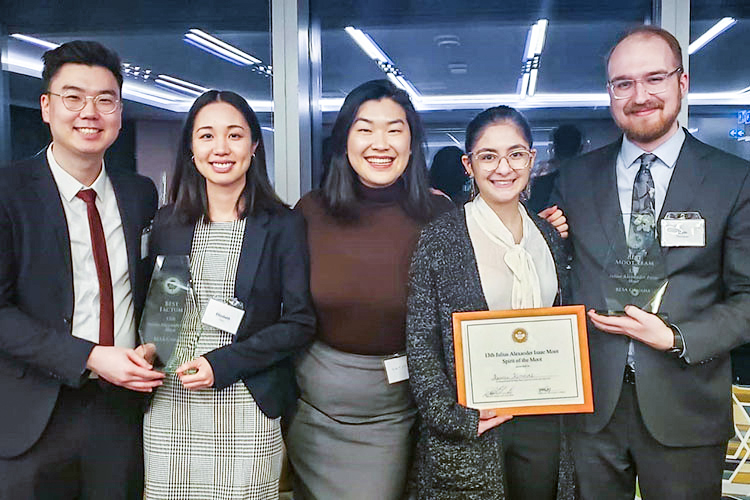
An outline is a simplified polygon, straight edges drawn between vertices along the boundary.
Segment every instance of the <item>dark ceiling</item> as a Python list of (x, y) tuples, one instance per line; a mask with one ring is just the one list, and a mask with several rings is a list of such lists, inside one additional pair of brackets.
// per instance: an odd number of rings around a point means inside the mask
[[(529, 0), (525, 1), (449, 0), (310, 0), (311, 21), (321, 26), (323, 97), (342, 97), (358, 83), (384, 75), (342, 29), (351, 24), (370, 34), (423, 95), (514, 94), (527, 30), (540, 17), (550, 20), (539, 76), (538, 93), (602, 93), (604, 84), (603, 57), (618, 35), (630, 26), (650, 20), (652, 13), (651, 1), (636, 0), (605, 1), (597, 0)], [(242, 67), (230, 64), (184, 43), (181, 36), (190, 28), (201, 28), (271, 64), (271, 53), (269, 0), (227, 0), (220, 2), (181, 0), (106, 2), (98, 3), (67, 0), (4, 0), (0, 19), (8, 33), (23, 33), (59, 43), (76, 38), (93, 38), (118, 51), (124, 60), (210, 88), (230, 88), (251, 99), (271, 101), (271, 80)], [(744, 48), (750, 36), (750, 2), (739, 0), (692, 0), (691, 40), (698, 36), (721, 17), (731, 15), (740, 19), (739, 23), (690, 59), (691, 90), (698, 93), (736, 90), (750, 86), (750, 58), (744, 57)], [(36, 107), (41, 89), (35, 78), (14, 74), (10, 78), (11, 101), (17, 105)], [(132, 116), (180, 120), (180, 114), (130, 102), (125, 111)], [(36, 59), (44, 50), (12, 39), (8, 47), (26, 52)], [(441, 43), (447, 36), (453, 41), (449, 44)], [(606, 110), (595, 113), (606, 117)]]

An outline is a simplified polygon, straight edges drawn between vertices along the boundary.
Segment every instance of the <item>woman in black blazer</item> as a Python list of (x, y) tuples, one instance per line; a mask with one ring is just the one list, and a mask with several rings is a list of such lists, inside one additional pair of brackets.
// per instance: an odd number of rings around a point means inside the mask
[[(143, 424), (146, 473), (146, 498), (217, 498), (256, 499), (277, 498), (282, 446), (279, 418), (297, 400), (292, 357), (308, 344), (314, 332), (314, 316), (309, 297), (309, 267), (303, 219), (289, 210), (274, 194), (267, 176), (262, 136), (257, 118), (242, 97), (228, 91), (209, 91), (198, 98), (187, 115), (170, 195), (172, 204), (159, 211), (152, 229), (151, 255), (189, 255), (194, 299), (188, 301), (176, 352), (180, 365), (156, 392)], [(235, 332), (212, 327), (210, 303), (212, 307), (241, 309), (245, 312)]]

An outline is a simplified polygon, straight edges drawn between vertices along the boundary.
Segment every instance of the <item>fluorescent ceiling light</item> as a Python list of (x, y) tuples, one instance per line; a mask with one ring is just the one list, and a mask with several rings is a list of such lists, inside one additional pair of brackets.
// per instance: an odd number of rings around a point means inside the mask
[(345, 30), (360, 48), (372, 59), (376, 61), (387, 62), (392, 64), (391, 60), (379, 46), (374, 41), (370, 36), (362, 31), (351, 26), (347, 26)]
[(538, 68), (532, 68), (529, 75), (529, 80), (527, 92), (527, 96), (534, 96), (536, 88), (538, 76)]
[(210, 89), (167, 75), (161, 74), (154, 80), (156, 84), (197, 97)]
[(524, 57), (522, 61), (522, 74), (519, 79), (517, 91), (521, 99), (535, 94), (541, 55), (544, 46), (548, 21), (547, 19), (539, 19), (535, 24), (530, 27), (527, 36), (524, 51)]
[(458, 140), (453, 134), (446, 132), (446, 134), (451, 140), (459, 149), (463, 149), (464, 145), (459, 142)]
[(403, 74), (395, 65), (390, 58), (367, 33), (348, 25), (345, 30), (353, 40), (365, 53), (368, 57), (377, 62), (379, 66), (389, 80), (395, 85), (408, 93), (415, 102), (421, 98), (421, 94), (416, 88)]
[(196, 91), (170, 82), (159, 78), (153, 80), (157, 85), (196, 97), (202, 94), (202, 92)]
[(238, 65), (248, 66), (255, 64), (261, 64), (261, 60), (213, 36), (198, 29), (190, 29), (189, 32), (184, 34), (184, 41), (203, 50), (228, 61)]
[(9, 35), (13, 38), (27, 42), (38, 46), (47, 49), (54, 49), (60, 46), (57, 44), (36, 38), (29, 36), (17, 33)]
[(731, 17), (724, 17), (697, 39), (689, 45), (687, 54), (692, 55), (722, 33), (736, 24), (737, 20)]

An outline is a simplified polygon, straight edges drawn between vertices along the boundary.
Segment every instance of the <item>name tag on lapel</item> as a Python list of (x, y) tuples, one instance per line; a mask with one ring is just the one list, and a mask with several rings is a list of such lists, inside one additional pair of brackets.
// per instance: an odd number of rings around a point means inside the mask
[(230, 333), (236, 335), (238, 329), (245, 312), (244, 310), (230, 305), (215, 299), (211, 299), (208, 303), (202, 318), (202, 323)]
[(661, 222), (661, 247), (705, 247), (705, 221), (698, 212), (667, 212)]

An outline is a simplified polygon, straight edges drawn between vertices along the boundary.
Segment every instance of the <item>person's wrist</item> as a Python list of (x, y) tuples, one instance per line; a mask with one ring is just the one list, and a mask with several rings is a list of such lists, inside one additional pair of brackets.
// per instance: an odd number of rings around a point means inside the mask
[(675, 325), (669, 324), (666, 326), (668, 326), (672, 332), (673, 336), (673, 343), (671, 348), (667, 349), (666, 353), (667, 352), (678, 357), (682, 355), (684, 351), (685, 347), (684, 340), (682, 335), (678, 328)]

